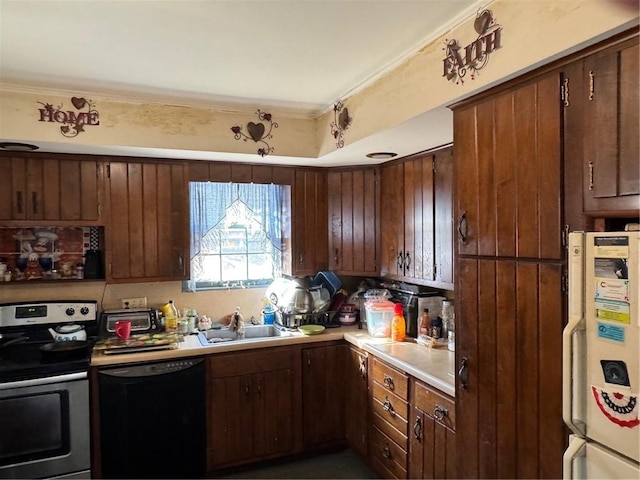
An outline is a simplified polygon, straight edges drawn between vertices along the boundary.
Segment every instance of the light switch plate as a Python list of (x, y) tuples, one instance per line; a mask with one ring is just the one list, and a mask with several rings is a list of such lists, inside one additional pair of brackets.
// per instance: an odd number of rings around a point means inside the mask
[(133, 297), (131, 298), (122, 298), (122, 308), (147, 308), (147, 297)]

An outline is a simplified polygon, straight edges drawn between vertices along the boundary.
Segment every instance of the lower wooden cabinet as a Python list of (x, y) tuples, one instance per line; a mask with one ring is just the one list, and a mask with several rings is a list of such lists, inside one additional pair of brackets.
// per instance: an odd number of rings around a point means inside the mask
[(346, 376), (345, 389), (346, 398), (345, 423), (345, 437), (350, 447), (364, 457), (366, 457), (368, 452), (368, 430), (369, 426), (368, 403), (368, 353), (356, 347), (351, 346), (349, 349), (345, 372)]
[(407, 478), (408, 424), (409, 407), (408, 398), (408, 386), (409, 376), (374, 357), (372, 357), (372, 380), (370, 384), (371, 428), (370, 433), (369, 457), (372, 468), (383, 478)]
[(410, 478), (432, 479), (456, 478), (455, 423), (455, 404), (453, 399), (417, 380), (412, 379), (411, 394), (412, 401), (410, 418), (408, 474)]
[(317, 448), (344, 443), (345, 435), (345, 365), (348, 346), (341, 342), (336, 344), (304, 348), (301, 350), (302, 370), (303, 438), (304, 448)]
[(288, 347), (265, 350), (211, 355), (208, 360), (207, 407), (208, 437), (207, 454), (208, 471), (292, 453), (294, 449), (294, 411), (299, 408), (299, 400), (296, 396), (294, 359), (295, 351)]

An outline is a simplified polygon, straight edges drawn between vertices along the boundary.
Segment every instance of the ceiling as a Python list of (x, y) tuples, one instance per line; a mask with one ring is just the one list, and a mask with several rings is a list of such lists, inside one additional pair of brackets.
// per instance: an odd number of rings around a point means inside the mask
[[(445, 30), (451, 28), (477, 10), (478, 0), (226, 0), (122, 1), (0, 0), (0, 80), (5, 83), (68, 90), (77, 90), (131, 97), (166, 99), (192, 105), (245, 105), (284, 109), (295, 114), (316, 117), (332, 108), (334, 102), (355, 92), (398, 64)], [(444, 108), (392, 131), (381, 133), (331, 154), (317, 164), (336, 165), (372, 150), (393, 149), (403, 155), (452, 141), (451, 113)], [(161, 151), (150, 149), (122, 149), (110, 153), (210, 159), (230, 159), (229, 153)], [(69, 145), (40, 145), (46, 150), (71, 152)], [(74, 150), (84, 153), (109, 153), (97, 148), (80, 147)], [(297, 160), (273, 157), (271, 161), (293, 164)], [(425, 126), (434, 126), (432, 138), (425, 138)]]

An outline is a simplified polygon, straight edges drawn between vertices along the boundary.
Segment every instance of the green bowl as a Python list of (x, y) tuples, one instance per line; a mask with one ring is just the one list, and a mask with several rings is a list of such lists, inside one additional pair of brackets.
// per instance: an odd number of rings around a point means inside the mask
[(312, 324), (308, 325), (303, 325), (299, 327), (298, 326), (298, 331), (306, 335), (313, 335), (320, 334), (325, 331), (325, 327), (321, 325), (317, 325)]

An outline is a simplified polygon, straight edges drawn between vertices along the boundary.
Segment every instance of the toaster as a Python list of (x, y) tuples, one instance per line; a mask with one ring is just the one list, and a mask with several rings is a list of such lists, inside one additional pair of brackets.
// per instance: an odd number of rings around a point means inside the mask
[(131, 334), (150, 333), (161, 332), (160, 314), (156, 309), (141, 308), (139, 309), (122, 309), (105, 311), (101, 313), (100, 317), (99, 328), (101, 337), (115, 335), (115, 331), (116, 323), (120, 321), (131, 321)]

